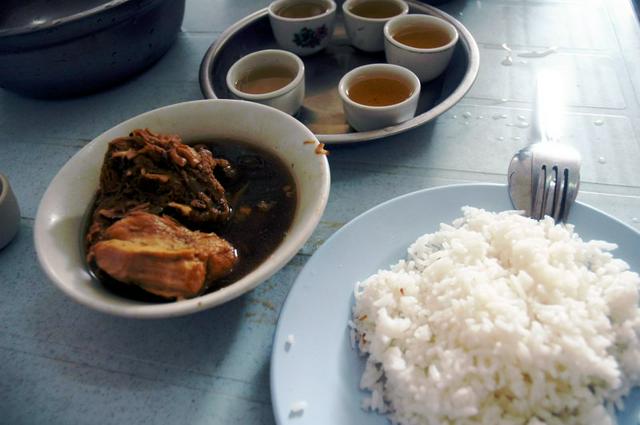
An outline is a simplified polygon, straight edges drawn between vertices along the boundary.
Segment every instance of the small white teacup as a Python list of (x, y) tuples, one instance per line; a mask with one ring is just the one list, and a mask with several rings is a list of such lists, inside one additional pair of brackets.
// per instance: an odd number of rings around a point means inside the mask
[(352, 45), (361, 50), (368, 52), (384, 51), (384, 38), (383, 29), (385, 24), (395, 16), (408, 14), (409, 8), (407, 3), (402, 0), (347, 0), (342, 7), (346, 30)]
[(9, 184), (8, 180), (4, 175), (0, 174), (0, 249), (7, 245), (14, 237), (18, 230), (20, 222), (20, 212), (18, 204), (14, 194)]
[(226, 80), (227, 85), (234, 97), (271, 106), (293, 116), (299, 110), (303, 102), (305, 94), (305, 80), (304, 76), (305, 70), (302, 60), (294, 54), (285, 50), (269, 49), (255, 52), (245, 56), (232, 65), (227, 73)]
[(411, 70), (424, 82), (429, 81), (439, 76), (446, 68), (450, 61), (459, 36), (455, 27), (447, 21), (434, 16), (418, 14), (409, 14), (411, 15), (398, 16), (388, 21), (384, 28), (385, 44), (385, 53), (387, 62), (403, 66)]
[(355, 68), (343, 76), (339, 83), (338, 90), (341, 97), (346, 118), (349, 124), (358, 131), (369, 131), (401, 123), (414, 117), (417, 107), (421, 87), (418, 77), (408, 69), (392, 64), (371, 64)]
[(336, 13), (336, 3), (332, 0), (276, 0), (268, 7), (269, 18), (274, 36), (280, 47), (302, 56), (313, 54), (323, 49), (329, 44), (334, 28)]

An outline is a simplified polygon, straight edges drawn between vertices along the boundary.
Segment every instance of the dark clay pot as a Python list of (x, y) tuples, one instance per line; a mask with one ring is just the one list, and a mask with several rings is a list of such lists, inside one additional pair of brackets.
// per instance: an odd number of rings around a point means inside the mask
[(35, 97), (59, 97), (80, 95), (108, 87), (140, 72), (155, 62), (169, 49), (179, 32), (184, 14), (185, 0), (65, 0), (61, 1), (45, 0), (1, 0), (0, 5), (0, 87)]

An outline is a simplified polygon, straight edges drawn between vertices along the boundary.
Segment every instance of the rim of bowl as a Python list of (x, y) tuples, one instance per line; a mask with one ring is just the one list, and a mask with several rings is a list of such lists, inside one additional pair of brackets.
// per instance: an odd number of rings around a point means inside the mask
[[(402, 49), (414, 52), (423, 53), (434, 53), (447, 50), (455, 46), (459, 39), (459, 33), (453, 24), (439, 17), (431, 15), (413, 14), (402, 15), (396, 16), (387, 22), (383, 28), (383, 32), (386, 40), (387, 40), (394, 45)], [(417, 48), (401, 43), (394, 39), (390, 32), (389, 27), (401, 19), (426, 22), (428, 21), (437, 22), (453, 31), (454, 35), (452, 39), (446, 44), (442, 46), (434, 48)]]
[[(377, 63), (359, 66), (350, 71), (341, 78), (337, 88), (340, 96), (343, 101), (349, 104), (362, 109), (374, 111), (380, 111), (391, 110), (409, 103), (419, 96), (421, 87), (420, 81), (416, 74), (404, 67), (398, 65), (385, 63)], [(366, 75), (369, 73), (383, 72), (385, 71), (397, 75), (402, 74), (402, 78), (406, 81), (411, 79), (413, 91), (409, 97), (401, 102), (383, 106), (373, 106), (367, 105), (353, 101), (347, 94), (346, 80), (352, 78), (357, 78), (357, 75)]]
[(324, 17), (334, 13), (336, 9), (336, 5), (335, 1), (331, 0), (310, 0), (310, 2), (318, 4), (322, 3), (329, 6), (326, 11), (320, 14), (302, 18), (290, 18), (281, 16), (276, 13), (275, 9), (280, 6), (286, 4), (291, 3), (295, 3), (295, 0), (276, 0), (267, 7), (268, 13), (271, 17), (284, 21), (289, 22), (304, 22)]
[(392, 3), (402, 6), (402, 11), (398, 14), (389, 17), (383, 18), (372, 18), (359, 15), (352, 12), (347, 7), (357, 4), (364, 3), (371, 0), (346, 0), (342, 6), (342, 10), (344, 14), (357, 19), (368, 22), (384, 22), (394, 18), (398, 16), (402, 16), (408, 14), (409, 10), (408, 4), (403, 0), (384, 0), (385, 2)]
[[(128, 123), (146, 116), (150, 116), (164, 110), (184, 107), (191, 104), (230, 103), (244, 104), (250, 108), (261, 109), (274, 113), (295, 126), (299, 126), (308, 139), (316, 142), (316, 146), (320, 143), (316, 137), (309, 129), (289, 115), (274, 108), (248, 101), (225, 99), (205, 99), (172, 104), (142, 113), (119, 123), (97, 136), (73, 156), (58, 172), (51, 182), (40, 201), (34, 225), (34, 244), (40, 266), (49, 280), (59, 289), (76, 302), (100, 312), (122, 317), (142, 319), (153, 319), (182, 316), (202, 311), (228, 302), (248, 292), (263, 283), (284, 267), (299, 251), (317, 226), (327, 204), (330, 188), (330, 169), (326, 156), (319, 154), (323, 178), (321, 189), (316, 198), (318, 203), (314, 207), (314, 218), (300, 222), (300, 233), (291, 242), (291, 251), (280, 255), (273, 267), (266, 270), (259, 270), (260, 266), (230, 285), (191, 299), (158, 304), (150, 304), (115, 306), (110, 302), (96, 297), (80, 294), (58, 280), (50, 265), (50, 261), (43, 253), (44, 249), (40, 234), (47, 233), (45, 224), (48, 220), (47, 212), (41, 209), (42, 202), (50, 196), (51, 185), (59, 176), (62, 171), (75, 156), (91, 150), (105, 134), (120, 126), (126, 127)], [(265, 261), (271, 260), (278, 250), (279, 246)]]
[(0, 173), (0, 204), (1, 206), (4, 202), (8, 195), (9, 189), (9, 185), (7, 177)]
[[(241, 58), (230, 67), (225, 78), (227, 86), (232, 93), (238, 97), (248, 100), (265, 100), (281, 96), (296, 88), (302, 81), (304, 77), (305, 69), (304, 64), (300, 58), (293, 53), (279, 49), (267, 49), (251, 53)], [(294, 60), (297, 66), (297, 71), (293, 80), (283, 87), (279, 89), (265, 93), (257, 94), (246, 93), (236, 88), (234, 83), (231, 79), (232, 71), (243, 66), (243, 63), (256, 56), (285, 56)]]
[(68, 23), (80, 20), (96, 14), (101, 13), (118, 6), (127, 3), (134, 1), (132, 0), (112, 0), (89, 9), (84, 10), (62, 18), (56, 19), (40, 24), (33, 24), (4, 29), (0, 29), (0, 37), (26, 34), (42, 30), (58, 27)]

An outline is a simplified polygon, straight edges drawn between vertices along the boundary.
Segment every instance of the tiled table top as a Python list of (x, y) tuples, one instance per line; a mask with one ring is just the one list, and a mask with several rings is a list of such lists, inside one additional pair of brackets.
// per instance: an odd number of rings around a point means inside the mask
[[(640, 30), (630, 0), (474, 0), (445, 2), (439, 6), (462, 21), (475, 36), (481, 50), (481, 67), (476, 83), (461, 102), (437, 120), (410, 132), (380, 141), (331, 149), (332, 188), (329, 203), (318, 229), (300, 253), (284, 269), (254, 291), (219, 308), (188, 317), (154, 321), (127, 320), (96, 313), (71, 301), (49, 283), (38, 267), (32, 239), (33, 223), (39, 201), (52, 177), (72, 155), (94, 137), (124, 119), (166, 104), (201, 98), (198, 82), (198, 66), (207, 48), (223, 30), (242, 17), (268, 4), (267, 0), (188, 0), (182, 34), (167, 55), (147, 73), (108, 91), (77, 99), (53, 101), (33, 100), (0, 90), (0, 171), (9, 176), (23, 211), (19, 237), (0, 254), (0, 423), (15, 424), (126, 423), (273, 424), (269, 388), (269, 359), (271, 342), (280, 307), (298, 272), (322, 242), (350, 219), (381, 202), (421, 188), (461, 182), (505, 182), (506, 167), (511, 155), (526, 143), (529, 129), (514, 125), (531, 117), (534, 71), (543, 68), (558, 69), (565, 78), (568, 106), (561, 140), (576, 146), (583, 156), (581, 199), (640, 230)], [(555, 46), (557, 52), (543, 58), (524, 58), (516, 54)], [(515, 52), (513, 66), (503, 66), (504, 42)]]

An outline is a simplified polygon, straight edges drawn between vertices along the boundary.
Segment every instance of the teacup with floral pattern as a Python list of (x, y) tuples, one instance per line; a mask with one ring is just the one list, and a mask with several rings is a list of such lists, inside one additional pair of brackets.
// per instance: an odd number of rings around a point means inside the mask
[(301, 56), (313, 54), (325, 48), (330, 41), (334, 28), (336, 13), (336, 3), (332, 0), (278, 0), (271, 3), (268, 10), (271, 25), (275, 39), (282, 48)]

